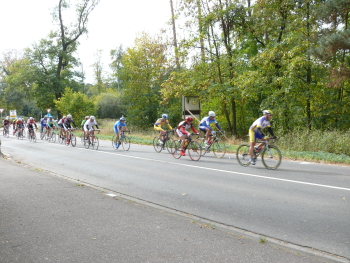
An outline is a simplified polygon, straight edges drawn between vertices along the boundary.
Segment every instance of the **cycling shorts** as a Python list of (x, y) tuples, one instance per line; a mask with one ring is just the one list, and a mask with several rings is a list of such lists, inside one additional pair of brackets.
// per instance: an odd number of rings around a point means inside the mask
[(259, 133), (252, 131), (254, 130), (249, 129), (249, 136), (250, 142), (256, 142), (257, 139), (263, 139), (263, 135), (262, 135)]

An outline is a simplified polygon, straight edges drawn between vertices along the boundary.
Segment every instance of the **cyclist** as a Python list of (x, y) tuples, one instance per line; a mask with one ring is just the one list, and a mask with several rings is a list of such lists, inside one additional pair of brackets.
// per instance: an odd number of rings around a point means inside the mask
[(98, 130), (99, 128), (96, 121), (94, 116), (90, 116), (92, 117), (89, 117), (89, 119), (87, 119), (83, 127), (84, 129), (85, 138), (89, 138), (90, 129), (91, 130), (93, 130), (93, 126), (97, 126), (96, 127)]
[[(276, 138), (272, 129), (271, 126), (270, 120), (272, 119), (272, 111), (270, 110), (263, 110), (263, 116), (254, 121), (252, 125), (250, 126), (249, 130), (250, 146), (249, 150), (250, 160), (251, 164), (254, 165), (256, 164), (256, 160), (253, 157), (254, 152), (254, 148), (256, 144), (256, 139), (259, 139), (263, 141), (267, 140), (269, 138), (263, 133), (262, 129), (267, 128), (272, 137)], [(258, 147), (262, 147), (265, 143), (261, 143)]]
[(8, 129), (9, 129), (10, 121), (9, 116), (6, 116), (4, 120), (3, 119), (2, 123), (4, 126), (5, 127)]
[(34, 130), (34, 125), (36, 130), (37, 130), (37, 126), (35, 121), (33, 117), (32, 118), (31, 116), (27, 122), (27, 127), (30, 133), (31, 130)]
[(60, 129), (60, 136), (62, 139), (64, 127), (64, 122), (66, 118), (66, 116), (63, 116), (58, 122), (58, 126)]
[(16, 130), (16, 125), (18, 118), (17, 120), (17, 116), (12, 122), (13, 130), (13, 136), (15, 134)]
[(186, 140), (190, 135), (187, 131), (187, 129), (191, 128), (194, 133), (198, 134), (198, 132), (194, 127), (192, 123), (193, 119), (193, 118), (189, 116), (190, 117), (186, 117), (186, 119), (178, 124), (176, 131), (176, 132), (181, 139), (181, 146), (180, 153), (183, 157), (184, 156), (186, 155), (183, 149), (184, 149), (184, 145)]
[(17, 130), (24, 129), (24, 125), (25, 123), (23, 118), (19, 117), (17, 121), (16, 120), (16, 124), (15, 133)]
[(155, 122), (154, 126), (154, 130), (159, 131), (161, 138), (159, 141), (160, 145), (161, 143), (162, 145), (165, 138), (166, 132), (163, 128), (163, 127), (168, 126), (166, 127), (170, 130), (172, 130), (172, 128), (170, 124), (169, 125), (168, 116), (167, 114), (162, 114), (162, 118), (160, 118)]
[(208, 146), (209, 138), (212, 133), (213, 129), (212, 129), (211, 125), (213, 122), (218, 129), (218, 130), (224, 133), (224, 132), (221, 128), (216, 119), (216, 115), (214, 111), (209, 111), (209, 112), (208, 116), (204, 117), (201, 121), (199, 127), (199, 129), (205, 133), (205, 142), (206, 146)]
[(48, 116), (47, 115), (43, 115), (45, 116), (40, 120), (41, 132), (42, 134), (44, 127), (47, 127), (47, 122)]
[(119, 121), (117, 121), (114, 125), (114, 131), (116, 136), (115, 137), (115, 147), (118, 148), (119, 146), (119, 133), (121, 133), (123, 131), (129, 131), (126, 124), (126, 119), (123, 117), (121, 117)]
[(65, 131), (65, 135), (66, 137), (67, 143), (69, 142), (68, 135), (68, 130), (72, 128), (71, 125), (73, 123), (75, 129), (76, 127), (76, 125), (73, 119), (71, 114), (68, 114), (64, 121), (63, 126)]
[(88, 116), (84, 116), (86, 117), (82, 120), (81, 125), (82, 130), (84, 131), (84, 125), (86, 122), (90, 117)]

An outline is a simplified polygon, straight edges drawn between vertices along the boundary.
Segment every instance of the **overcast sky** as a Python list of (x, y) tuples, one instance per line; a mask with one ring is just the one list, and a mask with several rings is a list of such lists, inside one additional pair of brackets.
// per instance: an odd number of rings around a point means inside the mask
[[(94, 54), (98, 50), (103, 50), (103, 62), (106, 70), (108, 67), (110, 50), (116, 48), (121, 44), (125, 47), (133, 45), (135, 39), (138, 33), (145, 31), (152, 35), (158, 33), (161, 28), (167, 28), (166, 23), (171, 19), (170, 0), (101, 0), (99, 4), (91, 14), (88, 26), (89, 34), (80, 38), (80, 44), (78, 52), (80, 59), (83, 63), (86, 74), (86, 81), (91, 83), (93, 81), (92, 70), (90, 66), (95, 62)], [(14, 49), (21, 50), (32, 45), (32, 43), (37, 42), (42, 38), (46, 38), (50, 31), (56, 27), (52, 22), (51, 9), (58, 4), (58, 0), (0, 0), (0, 28), (1, 32), (0, 47), (0, 56), (6, 49)]]

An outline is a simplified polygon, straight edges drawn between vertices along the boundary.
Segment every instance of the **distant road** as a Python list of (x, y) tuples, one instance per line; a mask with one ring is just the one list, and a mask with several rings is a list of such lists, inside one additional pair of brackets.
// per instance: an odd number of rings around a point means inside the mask
[(54, 143), (43, 142), (31, 143), (27, 140), (20, 141), (10, 135), (10, 139), (1, 137), (3, 152), (12, 156), (15, 160), (77, 180), (101, 187), (107, 190), (119, 193), (213, 221), (253, 232), (266, 237), (271, 237), (291, 243), (320, 250), (350, 259), (350, 167), (287, 161), (283, 161), (280, 167), (274, 171), (266, 170), (259, 159), (256, 166), (243, 167), (239, 165), (233, 155), (227, 155), (222, 159), (217, 159), (211, 153), (194, 162), (187, 156), (176, 159), (166, 152), (156, 153), (152, 147), (132, 144), (128, 152), (113, 149), (109, 141), (100, 141), (100, 147), (98, 151), (83, 148), (78, 140), (75, 148)]

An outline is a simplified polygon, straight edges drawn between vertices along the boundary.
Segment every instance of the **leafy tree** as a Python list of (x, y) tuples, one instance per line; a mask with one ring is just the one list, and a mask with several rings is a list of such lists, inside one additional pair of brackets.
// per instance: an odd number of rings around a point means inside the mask
[(125, 109), (123, 109), (122, 100), (121, 101), (121, 96), (119, 93), (115, 92), (111, 93), (103, 93), (98, 96), (98, 99), (96, 107), (97, 107), (97, 114), (99, 118), (112, 118), (114, 119), (123, 115), (125, 115)]
[(160, 90), (160, 85), (166, 76), (167, 72), (166, 68), (167, 62), (165, 55), (166, 45), (160, 44), (159, 45), (160, 39), (152, 39), (146, 34), (142, 34), (142, 36), (135, 40), (135, 47), (127, 49), (122, 58), (122, 66), (117, 74), (118, 78), (123, 84), (124, 89), (122, 94), (123, 96), (123, 103), (126, 107), (126, 112), (129, 119), (133, 120), (133, 122), (143, 128), (149, 127), (154, 122), (158, 116), (158, 110), (162, 99), (159, 92)]
[(57, 109), (61, 112), (66, 115), (71, 114), (75, 120), (81, 120), (87, 115), (94, 115), (96, 114), (96, 110), (94, 102), (94, 100), (90, 99), (84, 94), (80, 92), (75, 92), (70, 88), (67, 87), (64, 92), (64, 95), (60, 98), (58, 100), (54, 100), (55, 105)]

